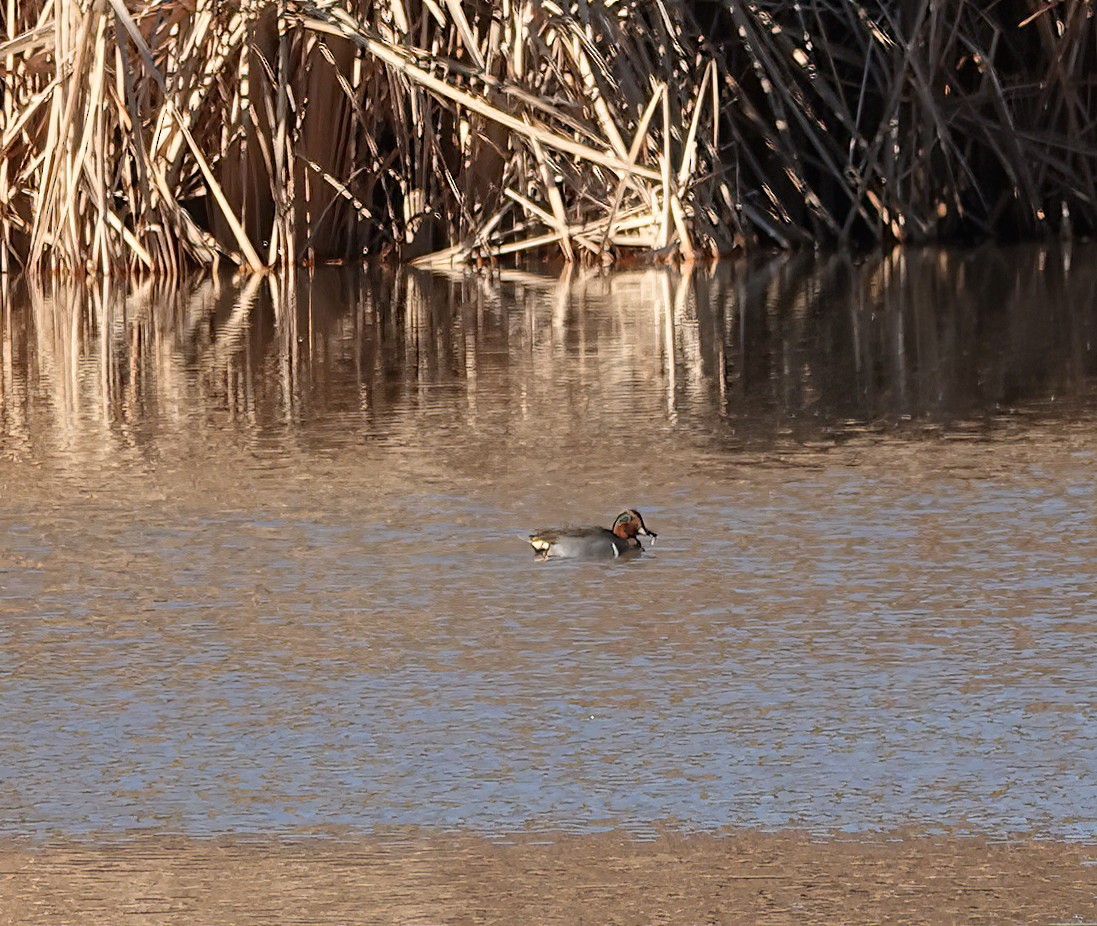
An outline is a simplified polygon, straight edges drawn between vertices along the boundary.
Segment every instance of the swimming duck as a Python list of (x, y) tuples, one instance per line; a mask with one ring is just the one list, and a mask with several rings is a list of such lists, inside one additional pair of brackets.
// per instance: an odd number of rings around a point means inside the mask
[(643, 548), (637, 535), (651, 537), (654, 543), (657, 534), (647, 528), (640, 513), (632, 508), (619, 513), (611, 529), (599, 527), (569, 527), (539, 530), (529, 535), (530, 542), (540, 558), (556, 557), (589, 558), (619, 557), (623, 554), (642, 552)]

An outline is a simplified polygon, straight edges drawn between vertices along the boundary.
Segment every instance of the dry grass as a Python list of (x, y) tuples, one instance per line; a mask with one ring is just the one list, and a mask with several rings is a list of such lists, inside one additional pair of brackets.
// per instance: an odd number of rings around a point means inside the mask
[(119, 0), (4, 0), (2, 171), (0, 175), (0, 251), (29, 265), (67, 271), (174, 270), (187, 262), (214, 263), (222, 256), (252, 268), (310, 259), (387, 253), (445, 263), (558, 246), (568, 258), (623, 247), (689, 254), (718, 242), (698, 224), (692, 200), (701, 175), (712, 175), (701, 149), (714, 132), (714, 68), (692, 47), (682, 46), (679, 11), (670, 3), (583, 3), (566, 11), (553, 3), (367, 2), (123, 2)]
[(188, 264), (214, 265), (223, 258), (254, 268), (385, 254), (438, 266), (554, 249), (568, 259), (606, 260), (625, 250), (659, 258), (692, 257), (762, 241), (918, 240), (969, 233), (1093, 230), (1097, 223), (1096, 24), (1092, 2), (929, 0), (574, 0), (423, 0), (301, 0), (0, 0), (0, 272), (21, 265), (69, 273), (176, 272)]
[(748, 232), (783, 244), (815, 240), (923, 241), (968, 236), (1035, 236), (1097, 231), (1097, 19), (1092, 0), (762, 0), (743, 3), (724, 0), (696, 4), (712, 43), (705, 49), (723, 63), (730, 133), (723, 157), (730, 174), (723, 197), (734, 202)]

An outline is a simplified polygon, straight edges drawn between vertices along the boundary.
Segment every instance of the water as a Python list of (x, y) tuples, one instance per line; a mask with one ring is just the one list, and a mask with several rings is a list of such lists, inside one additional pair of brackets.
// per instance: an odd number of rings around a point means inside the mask
[[(817, 832), (867, 832), (902, 826), (1097, 839), (1097, 605), (1097, 384), (1095, 248), (898, 252), (882, 258), (766, 257), (687, 275), (664, 269), (606, 274), (507, 273), (499, 277), (325, 271), (294, 286), (261, 279), (202, 281), (178, 288), (11, 288), (0, 321), (0, 831), (9, 836), (382, 832), (411, 825), (498, 834), (520, 829), (577, 831), (804, 827)], [(550, 523), (608, 523), (623, 506), (638, 506), (660, 541), (640, 559), (618, 563), (535, 563), (524, 534)]]

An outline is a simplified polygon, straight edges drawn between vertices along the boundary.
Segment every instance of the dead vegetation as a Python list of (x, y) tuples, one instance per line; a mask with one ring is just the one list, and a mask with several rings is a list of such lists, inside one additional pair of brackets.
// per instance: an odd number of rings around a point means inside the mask
[(744, 225), (783, 245), (808, 241), (925, 241), (972, 237), (1092, 233), (1097, 227), (1097, 22), (1093, 0), (759, 0), (744, 3), (706, 0), (694, 6), (711, 41), (704, 47), (727, 67), (724, 116), (731, 129), (722, 157)]
[(172, 272), (225, 259), (250, 268), (385, 255), (436, 265), (554, 252), (571, 259), (609, 260), (626, 251), (661, 260), (709, 255), (759, 243), (919, 240), (974, 234), (1092, 231), (1095, 223), (1097, 29), (1092, 1), (846, 0), (574, 0), (423, 0), (301, 0), (0, 0), (0, 271), (26, 267), (72, 273)]

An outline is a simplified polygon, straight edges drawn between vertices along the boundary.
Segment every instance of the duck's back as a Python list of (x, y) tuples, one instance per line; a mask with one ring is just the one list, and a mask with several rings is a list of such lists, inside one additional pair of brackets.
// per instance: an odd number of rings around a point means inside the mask
[(614, 557), (630, 548), (629, 542), (616, 536), (612, 531), (601, 527), (565, 527), (563, 528), (552, 528), (536, 531), (530, 535), (530, 542), (536, 551), (545, 556), (551, 556), (585, 558)]

